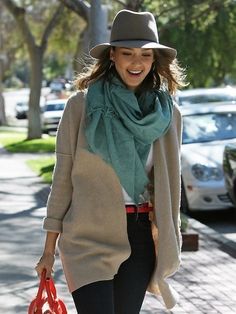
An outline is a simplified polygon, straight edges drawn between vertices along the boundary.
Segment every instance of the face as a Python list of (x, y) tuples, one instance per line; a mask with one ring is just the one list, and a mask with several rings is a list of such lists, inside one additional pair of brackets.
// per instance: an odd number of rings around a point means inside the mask
[(114, 62), (114, 65), (123, 82), (127, 85), (128, 89), (135, 91), (138, 87), (143, 81), (151, 69), (154, 58), (154, 54), (152, 49), (136, 48), (130, 48), (116, 47), (115, 49), (111, 49), (110, 55), (110, 59)]

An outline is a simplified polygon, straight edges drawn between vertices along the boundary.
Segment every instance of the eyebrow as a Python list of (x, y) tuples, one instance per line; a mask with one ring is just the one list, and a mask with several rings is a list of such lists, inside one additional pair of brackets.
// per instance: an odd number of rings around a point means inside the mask
[[(142, 51), (152, 51), (152, 48), (141, 48)], [(131, 50), (135, 49), (135, 47), (131, 48), (127, 47), (119, 47), (123, 49)], [(137, 46), (136, 48), (138, 48)]]

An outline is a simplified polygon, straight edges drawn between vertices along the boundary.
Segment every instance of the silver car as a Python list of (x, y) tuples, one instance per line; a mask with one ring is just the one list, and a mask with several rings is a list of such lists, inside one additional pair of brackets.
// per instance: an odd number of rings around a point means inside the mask
[(178, 91), (176, 98), (176, 100), (180, 106), (185, 106), (197, 104), (201, 105), (204, 104), (211, 104), (220, 105), (223, 103), (222, 102), (230, 104), (231, 103), (235, 103), (236, 105), (236, 88), (235, 88), (228, 86), (229, 87), (209, 88), (201, 88), (191, 89), (180, 91)]
[(49, 100), (45, 103), (44, 110), (42, 116), (42, 128), (44, 133), (56, 132), (58, 127), (58, 124), (61, 118), (67, 99), (54, 99), (53, 100)]
[(233, 206), (226, 191), (223, 173), (223, 153), (225, 145), (236, 141), (236, 105), (230, 105), (215, 106), (209, 105), (192, 105), (180, 107), (183, 117), (183, 133), (181, 161), (182, 165), (182, 210), (186, 212), (188, 211), (203, 210), (220, 209), (229, 208)]

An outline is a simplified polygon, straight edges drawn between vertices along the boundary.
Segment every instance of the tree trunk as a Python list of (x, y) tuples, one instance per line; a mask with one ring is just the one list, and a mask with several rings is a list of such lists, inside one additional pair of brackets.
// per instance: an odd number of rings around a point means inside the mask
[(90, 37), (91, 39), (90, 44), (90, 48), (96, 45), (97, 44), (107, 41), (107, 23), (108, 25), (107, 16), (107, 7), (101, 5), (101, 1), (99, 0), (92, 0), (91, 2), (90, 17)]
[(28, 139), (34, 139), (41, 138), (42, 134), (41, 125), (41, 117), (40, 98), (42, 81), (43, 57), (44, 53), (46, 50), (49, 37), (56, 26), (59, 19), (62, 15), (64, 6), (61, 4), (56, 8), (54, 13), (48, 21), (43, 33), (39, 46), (36, 44), (37, 40), (33, 35), (31, 31), (30, 26), (27, 22), (26, 17), (26, 11), (25, 7), (20, 7), (11, 0), (1, 0), (3, 3), (15, 18), (22, 33), (22, 36), (27, 46), (30, 57), (31, 68), (30, 89), (29, 105), (28, 120)]
[(7, 125), (7, 123), (5, 111), (5, 103), (3, 95), (0, 89), (0, 125)]
[(31, 65), (30, 90), (29, 102), (28, 123), (28, 139), (32, 139), (41, 138), (42, 134), (41, 119), (41, 109), (40, 104), (41, 88), (42, 80), (43, 58), (43, 53), (41, 48), (36, 47), (33, 54), (31, 54), (31, 59), (30, 57)]
[[(4, 54), (2, 53), (3, 49), (3, 37), (1, 32), (0, 35), (0, 125), (6, 125), (7, 123), (6, 118), (5, 107), (5, 103), (4, 98), (2, 92), (2, 85), (4, 69), (4, 64), (6, 60), (6, 54)], [(0, 16), (1, 18), (1, 13)], [(1, 10), (1, 6), (0, 8)], [(2, 30), (1, 31), (2, 33)]]

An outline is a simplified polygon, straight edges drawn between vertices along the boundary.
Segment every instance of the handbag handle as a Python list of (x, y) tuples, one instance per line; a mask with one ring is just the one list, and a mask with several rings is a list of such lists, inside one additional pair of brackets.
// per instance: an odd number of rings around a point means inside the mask
[(28, 314), (43, 314), (43, 310), (46, 304), (47, 309), (44, 313), (63, 314), (67, 314), (67, 310), (65, 305), (63, 301), (62, 300), (57, 298), (57, 294), (53, 279), (51, 277), (50, 279), (46, 279), (46, 269), (44, 269), (41, 275), (38, 291), (36, 297), (32, 301), (29, 306), (28, 310)]
[[(56, 290), (54, 283), (52, 279), (53, 278), (47, 279), (44, 277), (45, 288), (47, 295), (48, 303), (51, 309), (51, 310), (58, 311), (58, 302)], [(46, 271), (45, 274), (46, 276)]]
[(41, 277), (37, 294), (35, 300), (35, 304), (38, 310), (42, 310), (42, 308), (45, 303), (45, 297), (43, 297), (43, 292), (46, 291), (47, 297), (46, 299), (51, 311), (53, 311), (53, 313), (57, 313), (59, 314), (58, 306), (64, 306), (63, 311), (64, 309), (64, 313), (66, 313), (66, 309), (64, 305), (64, 303), (57, 299), (57, 295), (56, 290), (54, 283), (52, 279), (46, 279), (46, 270), (44, 270), (41, 275)]

